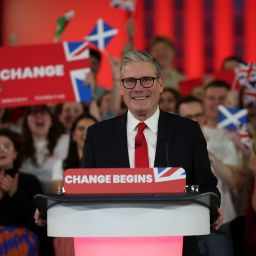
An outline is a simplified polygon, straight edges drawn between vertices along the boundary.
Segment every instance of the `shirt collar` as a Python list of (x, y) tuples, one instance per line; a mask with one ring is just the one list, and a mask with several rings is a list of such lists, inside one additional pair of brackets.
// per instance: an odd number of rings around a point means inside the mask
[[(147, 126), (153, 133), (157, 134), (158, 126), (158, 121), (160, 113), (159, 106), (156, 111), (155, 111), (153, 115), (152, 115), (147, 119), (144, 122)], [(129, 110), (128, 109), (127, 120), (127, 130), (128, 134), (130, 134), (135, 130), (137, 126), (141, 121), (135, 118)]]

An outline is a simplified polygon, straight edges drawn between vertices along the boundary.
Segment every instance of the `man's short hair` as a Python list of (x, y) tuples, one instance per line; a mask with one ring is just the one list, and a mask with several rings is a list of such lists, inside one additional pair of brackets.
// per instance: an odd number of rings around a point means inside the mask
[(134, 50), (130, 50), (132, 51), (128, 51), (123, 57), (121, 61), (121, 65), (120, 67), (121, 75), (125, 65), (132, 61), (139, 61), (152, 63), (153, 67), (154, 65), (155, 73), (156, 77), (160, 77), (160, 73), (161, 69), (159, 63), (148, 53), (144, 51)]
[(159, 43), (163, 43), (167, 45), (170, 48), (175, 51), (176, 51), (176, 48), (174, 42), (169, 38), (165, 36), (155, 36), (155, 38), (154, 36), (150, 42), (149, 47), (149, 53), (155, 45)]
[(176, 114), (177, 112), (179, 115), (179, 110), (181, 105), (183, 104), (198, 103), (203, 106), (203, 104), (202, 100), (192, 95), (188, 95), (188, 96), (183, 97), (177, 102), (176, 107)]
[(229, 91), (230, 89), (230, 85), (224, 80), (214, 80), (212, 81), (205, 86), (204, 91), (205, 91), (210, 88), (221, 88), (225, 89)]
[(224, 58), (222, 62), (221, 69), (224, 69), (225, 68), (225, 64), (228, 62), (232, 61), (237, 63), (240, 64), (246, 64), (246, 62), (241, 58), (237, 56), (233, 55), (229, 56), (228, 56)]

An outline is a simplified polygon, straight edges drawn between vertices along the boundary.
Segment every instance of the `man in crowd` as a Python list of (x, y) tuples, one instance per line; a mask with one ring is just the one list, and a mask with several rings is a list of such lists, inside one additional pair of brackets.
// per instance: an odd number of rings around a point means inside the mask
[(192, 96), (188, 96), (179, 101), (177, 105), (177, 113), (182, 116), (198, 122), (202, 129), (207, 141), (207, 146), (212, 167), (214, 173), (218, 179), (218, 187), (222, 196), (221, 205), (224, 215), (224, 225), (219, 229), (221, 230), (214, 231), (208, 236), (203, 236), (199, 238), (199, 245), (202, 256), (210, 256), (233, 255), (233, 242), (230, 227), (231, 221), (235, 219), (236, 213), (231, 194), (232, 189), (235, 189), (238, 183), (239, 175), (238, 169), (239, 163), (239, 158), (235, 146), (224, 129), (217, 128), (217, 117), (218, 107), (220, 104), (224, 104), (229, 90), (228, 85), (223, 81), (214, 81), (206, 86), (204, 94), (204, 106), (202, 101)]
[(164, 87), (167, 88), (172, 88), (178, 91), (180, 90), (179, 85), (181, 81), (185, 80), (185, 76), (182, 74), (176, 69), (174, 65), (174, 61), (176, 54), (176, 48), (174, 44), (168, 37), (164, 36), (156, 36), (152, 38), (152, 39), (149, 46), (149, 51), (152, 56), (157, 60), (160, 65), (161, 69), (161, 76), (164, 80)]

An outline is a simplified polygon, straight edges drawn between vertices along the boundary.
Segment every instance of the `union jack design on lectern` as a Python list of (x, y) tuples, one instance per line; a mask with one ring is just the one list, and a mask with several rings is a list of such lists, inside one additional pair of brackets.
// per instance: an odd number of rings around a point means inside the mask
[(165, 168), (166, 167), (162, 168), (154, 168), (154, 174), (155, 182), (162, 182), (174, 180), (186, 179), (186, 173), (184, 169), (180, 167), (169, 167)]

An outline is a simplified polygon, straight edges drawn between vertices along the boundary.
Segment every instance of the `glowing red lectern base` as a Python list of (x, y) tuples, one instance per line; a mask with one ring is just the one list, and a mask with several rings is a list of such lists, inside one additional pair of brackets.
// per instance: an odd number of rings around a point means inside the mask
[(127, 256), (139, 256), (143, 255), (152, 256), (171, 256), (182, 256), (183, 236), (171, 237), (167, 237), (129, 237), (119, 238), (121, 237), (113, 238), (74, 238), (75, 252), (75, 256), (85, 256), (83, 255), (92, 256), (99, 256), (103, 255), (110, 256), (120, 256), (118, 255)]

